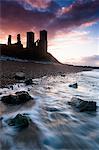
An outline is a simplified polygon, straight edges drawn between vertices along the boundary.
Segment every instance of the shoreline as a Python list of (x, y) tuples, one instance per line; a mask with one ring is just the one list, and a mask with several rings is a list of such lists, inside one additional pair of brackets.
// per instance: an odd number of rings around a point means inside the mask
[(21, 72), (25, 73), (26, 80), (28, 78), (39, 78), (45, 76), (52, 76), (50, 75), (54, 76), (61, 75), (66, 74), (64, 75), (71, 73), (75, 73), (85, 71), (89, 71), (93, 69), (93, 67), (79, 66), (68, 65), (66, 64), (52, 63), (52, 64), (50, 63), (46, 64), (48, 63), (43, 64), (45, 63), (28, 62), (24, 62), (8, 60), (7, 61), (4, 60), (0, 61), (0, 86), (1, 88), (6, 86), (9, 85), (16, 83), (17, 83), (20, 81), (15, 79), (15, 75), (17, 72)]
[[(0, 105), (0, 127), (1, 133), (2, 138), (0, 140), (2, 148), (8, 149), (8, 146), (13, 149), (21, 148), (22, 149), (30, 149), (34, 148), (38, 150), (43, 149), (48, 149), (46, 148), (53, 149), (82, 149), (99, 149), (99, 137), (98, 133), (99, 129), (99, 115), (98, 117), (99, 110), (98, 108), (99, 104), (97, 99), (98, 95), (99, 79), (95, 76), (93, 72), (91, 73), (94, 75), (90, 76), (90, 71), (88, 76), (87, 71), (79, 74), (66, 74), (66, 76), (55, 76), (47, 77), (47, 76), (43, 79), (39, 78), (39, 79), (33, 81), (34, 84), (29, 86), (25, 86), (25, 84), (19, 84), (11, 86), (7, 86), (7, 88), (0, 90), (1, 93), (0, 98), (1, 98)], [(79, 108), (75, 109), (77, 108), (71, 104), (73, 96), (79, 100), (79, 98), (86, 101), (95, 101), (97, 104), (97, 112), (80, 112)], [(20, 97), (20, 104), (16, 104), (18, 96), (15, 95), (22, 93), (22, 90), (29, 94), (32, 98), (32, 100), (25, 101), (25, 103), (22, 103), (24, 100), (23, 96)], [(63, 70), (64, 68), (58, 64), (54, 64), (49, 67), (50, 71), (55, 72), (55, 68)], [(13, 98), (12, 104), (4, 103), (2, 97), (8, 96), (9, 98), (14, 97)], [(35, 69), (36, 76), (38, 75), (36, 71), (37, 67), (43, 66), (39, 69), (43, 69), (49, 66), (47, 65), (36, 64), (32, 65)], [(78, 83), (78, 88), (74, 89), (68, 86), (75, 81)], [(16, 61), (14, 65), (11, 61), (13, 65), (12, 67), (9, 63), (6, 65), (10, 66), (9, 70), (17, 64)], [(68, 68), (68, 72), (72, 71), (68, 65), (65, 65), (65, 68)], [(23, 116), (26, 120), (30, 120), (26, 125), (23, 123), (28, 121), (23, 121)], [(16, 70), (18, 66), (14, 67), (14, 71)], [(95, 132), (94, 143), (93, 140), (93, 136)], [(73, 66), (73, 71), (78, 71), (78, 69), (75, 70)], [(80, 140), (80, 142), (77, 146), (77, 141)], [(17, 117), (19, 121), (15, 121)], [(17, 123), (13, 124), (13, 122), (14, 121)], [(26, 66), (29, 64), (23, 64)], [(59, 75), (65, 75), (64, 73)], [(21, 121), (19, 120), (21, 115)], [(19, 67), (22, 65), (20, 63)], [(80, 72), (81, 68), (79, 68)], [(12, 95), (11, 97), (8, 95)], [(30, 67), (30, 62), (29, 65)], [(14, 103), (15, 100), (15, 105)], [(11, 123), (12, 120), (12, 125)]]

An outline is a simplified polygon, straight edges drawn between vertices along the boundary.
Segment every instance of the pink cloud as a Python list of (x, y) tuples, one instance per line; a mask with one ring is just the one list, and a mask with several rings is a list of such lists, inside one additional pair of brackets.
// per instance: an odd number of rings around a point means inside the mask
[(50, 0), (23, 0), (25, 1), (34, 7), (39, 8), (47, 8), (49, 4)]
[(96, 24), (97, 20), (91, 22), (87, 22), (81, 25), (81, 27), (88, 27), (93, 25)]

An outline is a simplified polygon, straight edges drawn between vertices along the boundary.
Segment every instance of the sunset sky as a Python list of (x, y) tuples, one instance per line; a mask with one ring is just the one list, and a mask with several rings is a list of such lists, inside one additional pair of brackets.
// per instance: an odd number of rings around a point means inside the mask
[(31, 31), (35, 32), (35, 39), (36, 41), (39, 37), (39, 31), (43, 29), (47, 30), (48, 32), (48, 51), (52, 54), (60, 61), (64, 63), (84, 64), (91, 65), (99, 66), (99, 0), (0, 0), (0, 43), (7, 43), (7, 39), (9, 34), (11, 34), (13, 39), (12, 38), (12, 42), (16, 42), (16, 36), (19, 32), (21, 35), (22, 43), (23, 43), (25, 47), (26, 41), (26, 33), (27, 31)]

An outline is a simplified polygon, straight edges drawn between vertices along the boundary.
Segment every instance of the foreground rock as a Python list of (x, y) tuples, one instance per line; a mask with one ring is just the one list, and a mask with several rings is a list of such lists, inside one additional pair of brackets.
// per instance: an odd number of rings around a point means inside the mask
[(30, 120), (29, 118), (23, 115), (19, 114), (18, 114), (14, 117), (16, 118), (14, 118), (7, 120), (7, 124), (10, 126), (13, 126), (17, 128), (25, 128), (29, 126)]
[(75, 107), (76, 108), (81, 112), (86, 111), (96, 111), (96, 102), (92, 101), (85, 101), (81, 99), (74, 97), (71, 99), (71, 102), (69, 102), (70, 105)]
[(72, 84), (70, 84), (69, 87), (76, 88), (78, 88), (78, 84), (76, 83)]
[(24, 80), (25, 78), (25, 73), (21, 72), (17, 72), (15, 75), (15, 79), (18, 80)]
[(3, 117), (1, 115), (0, 120), (0, 128), (2, 128), (2, 123)]
[(28, 92), (24, 91), (19, 91), (21, 92), (17, 92), (13, 95), (3, 96), (1, 99), (2, 102), (6, 104), (10, 104), (15, 105), (21, 104), (33, 99), (29, 94)]

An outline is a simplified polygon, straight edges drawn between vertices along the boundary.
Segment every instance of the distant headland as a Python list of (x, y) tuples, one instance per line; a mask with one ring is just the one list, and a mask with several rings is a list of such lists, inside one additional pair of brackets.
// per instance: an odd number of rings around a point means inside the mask
[(0, 44), (1, 57), (3, 54), (3, 56), (7, 56), (17, 58), (24, 59), (39, 60), (51, 61), (58, 62), (52, 55), (47, 52), (48, 43), (47, 38), (47, 32), (46, 30), (42, 30), (41, 32), (40, 30), (40, 39), (38, 39), (35, 43), (34, 39), (35, 41), (35, 35), (34, 37), (35, 33), (33, 32), (27, 32), (27, 38), (26, 47), (24, 48), (22, 43), (21, 42), (21, 38), (20, 34), (17, 34), (17, 42), (13, 44), (12, 43), (12, 37), (10, 34), (8, 37), (8, 44)]

